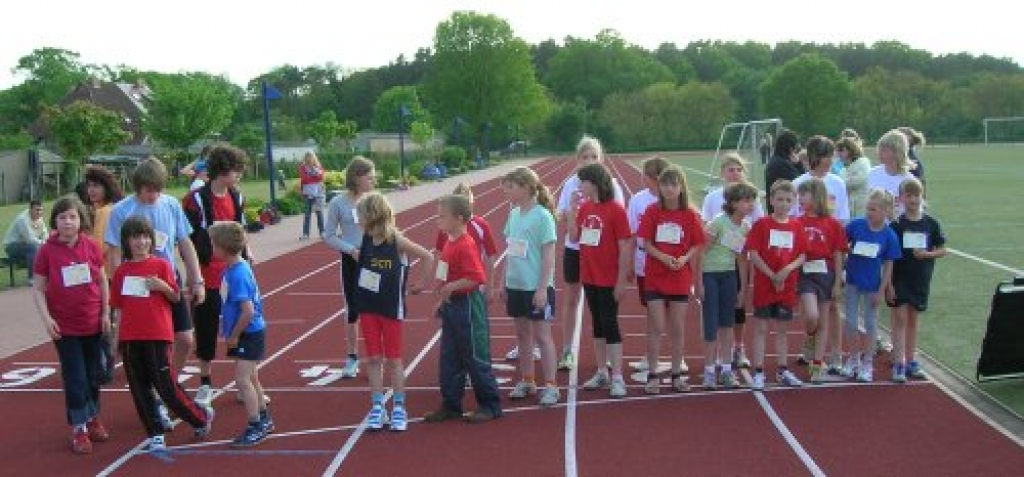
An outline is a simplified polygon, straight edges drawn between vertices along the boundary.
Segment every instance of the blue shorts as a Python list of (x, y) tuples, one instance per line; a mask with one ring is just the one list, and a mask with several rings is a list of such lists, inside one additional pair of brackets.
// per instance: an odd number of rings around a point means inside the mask
[(264, 359), (265, 355), (265, 329), (260, 331), (249, 333), (243, 332), (240, 336), (237, 347), (227, 349), (227, 356), (247, 361), (260, 361)]

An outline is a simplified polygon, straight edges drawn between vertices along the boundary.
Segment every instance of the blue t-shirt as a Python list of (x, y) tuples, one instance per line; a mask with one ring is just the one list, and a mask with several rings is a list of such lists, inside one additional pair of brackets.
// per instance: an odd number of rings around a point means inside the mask
[(243, 332), (250, 333), (259, 332), (265, 328), (262, 306), (262, 301), (258, 286), (251, 267), (248, 262), (241, 260), (229, 266), (224, 273), (221, 289), (223, 303), (221, 311), (222, 318), (221, 323), (221, 335), (226, 338), (230, 335), (241, 315), (241, 305), (245, 302), (252, 302), (254, 313), (250, 323)]
[(898, 238), (892, 228), (886, 225), (877, 231), (872, 231), (866, 217), (852, 220), (846, 227), (846, 234), (850, 248), (846, 268), (847, 283), (854, 285), (862, 292), (877, 292), (881, 284), (883, 261), (895, 261), (901, 257), (901, 250)]
[(165, 260), (174, 265), (174, 253), (177, 242), (183, 239), (187, 239), (192, 232), (192, 228), (189, 223), (178, 200), (170, 195), (160, 194), (154, 204), (145, 204), (139, 201), (136, 195), (128, 196), (113, 206), (104, 235), (104, 243), (114, 247), (121, 247), (120, 237), (121, 227), (126, 219), (133, 216), (142, 217), (149, 221), (156, 234), (156, 239), (154, 255)]
[[(555, 222), (551, 213), (541, 205), (537, 204), (524, 214), (518, 206), (511, 210), (503, 232), (506, 238), (507, 245), (505, 286), (509, 289), (524, 291), (536, 291), (539, 287), (540, 275), (543, 264), (541, 246), (556, 242), (557, 234)], [(553, 285), (549, 281), (542, 288)]]

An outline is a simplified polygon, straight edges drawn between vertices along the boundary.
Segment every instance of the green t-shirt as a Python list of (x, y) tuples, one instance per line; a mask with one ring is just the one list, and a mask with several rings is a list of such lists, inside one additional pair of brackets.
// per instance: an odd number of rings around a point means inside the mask
[[(553, 217), (549, 211), (540, 205), (536, 205), (524, 214), (518, 206), (510, 211), (504, 230), (507, 245), (505, 286), (509, 289), (527, 291), (534, 291), (538, 289), (542, 264), (542, 246), (557, 241), (556, 225)], [(554, 284), (546, 283), (545, 288)]]
[(750, 228), (746, 223), (736, 224), (724, 213), (720, 213), (706, 226), (710, 235), (709, 242), (709, 247), (704, 258), (703, 272), (718, 272), (735, 270), (736, 255), (741, 252)]

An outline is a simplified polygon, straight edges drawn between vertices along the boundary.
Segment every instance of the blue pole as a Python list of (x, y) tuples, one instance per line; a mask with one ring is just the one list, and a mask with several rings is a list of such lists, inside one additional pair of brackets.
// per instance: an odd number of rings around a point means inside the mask
[(268, 86), (266, 81), (262, 82), (262, 92), (264, 121), (266, 156), (268, 171), (268, 177), (270, 189), (270, 205), (276, 205), (276, 201), (275, 186), (274, 182), (276, 174), (272, 152), (272, 134), (269, 107), (269, 99), (267, 93)]
[(400, 178), (399, 187), (404, 189), (405, 181), (405, 156), (404, 145), (405, 113), (405, 106), (401, 105), (399, 108), (399, 143), (400, 165)]

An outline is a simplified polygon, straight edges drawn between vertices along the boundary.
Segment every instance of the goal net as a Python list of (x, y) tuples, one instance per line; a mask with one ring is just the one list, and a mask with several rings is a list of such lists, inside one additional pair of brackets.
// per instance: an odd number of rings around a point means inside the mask
[(986, 146), (991, 145), (1018, 145), (1024, 143), (1024, 117), (996, 117), (983, 119), (984, 137)]
[(709, 178), (705, 193), (721, 185), (720, 174), (721, 157), (730, 152), (738, 153), (748, 164), (748, 180), (755, 183), (759, 182), (758, 178), (763, 175), (764, 165), (771, 156), (774, 146), (775, 139), (782, 130), (782, 120), (777, 118), (727, 124), (723, 126), (714, 158), (708, 171)]

